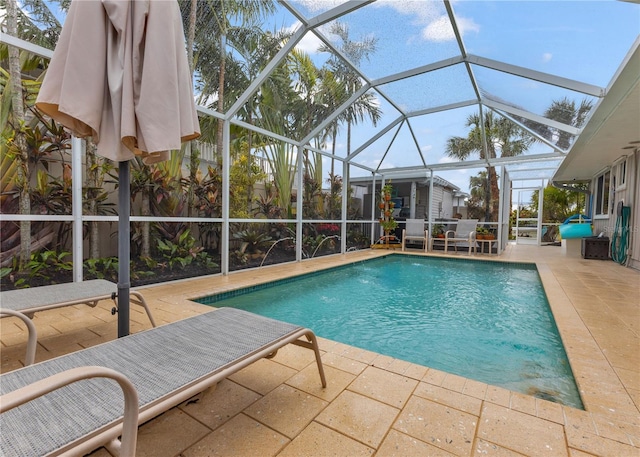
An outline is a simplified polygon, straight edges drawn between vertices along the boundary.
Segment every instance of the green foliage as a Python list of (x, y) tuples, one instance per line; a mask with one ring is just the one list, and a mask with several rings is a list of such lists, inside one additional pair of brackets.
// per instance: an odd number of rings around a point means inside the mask
[[(567, 189), (559, 189), (550, 184), (544, 189), (543, 196), (543, 213), (542, 217), (544, 222), (554, 222), (559, 223), (564, 221), (568, 217), (573, 214), (584, 212), (585, 198), (585, 194)], [(539, 192), (535, 190), (532, 194), (532, 202), (531, 207), (534, 212), (538, 211)], [(583, 188), (587, 188), (586, 183)]]
[(348, 231), (347, 235), (348, 245), (359, 247), (368, 246), (370, 242), (370, 236), (364, 233), (359, 229), (355, 228)]
[(43, 250), (31, 254), (31, 258), (27, 265), (26, 272), (26, 277), (23, 276), (16, 280), (15, 285), (18, 288), (29, 287), (29, 283), (38, 277), (47, 281), (53, 281), (54, 276), (62, 272), (74, 270), (72, 261), (66, 259), (71, 257), (71, 253), (66, 251), (57, 252), (50, 250)]
[(118, 269), (119, 263), (117, 257), (108, 257), (104, 258), (91, 258), (84, 261), (83, 266), (84, 273), (87, 278), (104, 279), (114, 280), (118, 278)]
[(303, 252), (307, 253), (307, 257), (310, 257), (326, 237), (326, 236), (320, 234), (314, 235), (303, 236), (302, 245)]
[(329, 194), (327, 198), (326, 212), (325, 217), (328, 219), (342, 219), (342, 191), (343, 181), (341, 176), (329, 173), (329, 177), (327, 181), (330, 187)]
[(254, 211), (256, 215), (264, 215), (268, 219), (276, 219), (281, 218), (283, 213), (283, 209), (276, 204), (276, 192), (273, 185), (267, 184), (266, 183), (265, 188), (266, 195), (260, 195), (257, 201), (256, 200), (257, 207)]
[[(250, 208), (252, 207), (253, 199), (252, 191), (256, 183), (265, 179), (266, 175), (257, 164), (255, 157), (250, 155), (246, 141), (242, 141), (237, 147), (230, 168), (230, 217), (237, 218), (248, 218)], [(251, 194), (247, 191), (250, 190)]]
[(242, 253), (246, 253), (253, 254), (261, 252), (273, 239), (267, 234), (258, 230), (249, 228), (244, 230), (239, 231), (233, 234), (232, 238), (236, 240), (240, 240), (242, 243), (239, 251)]
[(185, 230), (178, 238), (175, 242), (158, 238), (157, 243), (158, 250), (169, 268), (173, 269), (177, 267), (185, 267), (193, 262), (204, 249), (201, 247), (195, 247), (196, 239), (190, 234), (190, 230)]
[(444, 233), (444, 225), (440, 224), (434, 224), (432, 227), (432, 231), (431, 235), (432, 237), (436, 237), (439, 235)]
[(398, 223), (391, 214), (393, 210), (394, 204), (391, 200), (393, 192), (392, 184), (388, 182), (381, 188), (380, 201), (384, 206), (381, 211), (381, 216), (379, 220), (380, 225), (386, 235), (387, 235), (398, 227)]
[(9, 276), (13, 270), (11, 267), (1, 267), (0, 270), (0, 278), (3, 278)]
[(249, 255), (246, 253), (242, 252), (239, 250), (235, 250), (230, 253), (230, 263), (234, 265), (245, 265), (248, 263), (249, 259)]

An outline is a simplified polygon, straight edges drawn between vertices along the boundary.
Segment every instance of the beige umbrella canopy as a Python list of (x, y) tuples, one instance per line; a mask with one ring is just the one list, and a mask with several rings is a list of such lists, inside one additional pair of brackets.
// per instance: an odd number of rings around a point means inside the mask
[(92, 136), (100, 155), (120, 163), (119, 210), (119, 298), (118, 335), (128, 335), (129, 306), (129, 172), (128, 161), (137, 155), (147, 164), (168, 160), (170, 149), (180, 149), (181, 142), (197, 138), (201, 134), (193, 96), (191, 75), (187, 63), (184, 36), (179, 7), (176, 0), (73, 0), (35, 105), (41, 110), (80, 137)]
[(166, 151), (180, 148), (181, 141), (196, 139), (200, 134), (198, 119), (193, 98), (191, 76), (187, 62), (180, 11), (176, 1), (158, 0), (89, 0), (73, 0), (36, 103), (38, 108), (70, 129), (79, 137), (91, 136), (98, 145), (98, 154), (115, 161), (131, 160), (136, 155), (142, 156), (147, 164), (168, 159)]

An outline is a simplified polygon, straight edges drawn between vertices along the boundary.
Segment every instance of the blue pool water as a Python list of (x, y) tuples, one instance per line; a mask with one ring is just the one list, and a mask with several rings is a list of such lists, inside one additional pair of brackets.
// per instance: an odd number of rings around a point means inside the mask
[(310, 328), (319, 336), (397, 358), (575, 407), (583, 408), (563, 346), (535, 265), (396, 255), (386, 257), (242, 290), (198, 299), (200, 303), (238, 308)]

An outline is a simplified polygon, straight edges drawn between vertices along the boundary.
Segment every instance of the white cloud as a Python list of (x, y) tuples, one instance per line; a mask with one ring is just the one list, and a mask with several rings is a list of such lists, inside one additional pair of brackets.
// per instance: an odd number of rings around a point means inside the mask
[(443, 16), (428, 24), (422, 31), (422, 37), (428, 41), (438, 42), (449, 41), (456, 39), (448, 17)]
[(553, 56), (551, 53), (544, 53), (542, 57), (542, 61), (546, 63), (552, 60)]
[[(448, 16), (442, 16), (431, 22), (423, 29), (422, 34), (423, 38), (428, 41), (439, 42), (455, 40), (455, 36)], [(461, 17), (457, 17), (457, 25), (462, 37), (468, 32), (479, 32), (481, 27), (473, 21), (474, 20)]]
[(438, 163), (450, 163), (457, 162), (458, 160), (454, 158), (447, 156), (442, 156), (438, 161)]
[[(318, 48), (321, 46), (322, 42), (314, 33), (308, 31), (304, 36), (298, 43), (296, 46), (296, 49), (309, 55), (318, 54)], [(301, 25), (300, 21), (296, 21), (296, 22), (289, 26), (282, 29), (283, 32), (288, 33), (294, 33)]]
[[(374, 5), (379, 7), (384, 6), (390, 7), (402, 14), (413, 16), (413, 24), (423, 27), (421, 34), (422, 38), (428, 41), (439, 42), (455, 40), (455, 36), (448, 16), (444, 14), (442, 8), (439, 3), (428, 1), (378, 0)], [(463, 36), (468, 32), (479, 32), (480, 28), (472, 19), (457, 16), (457, 24), (460, 32)]]
[(326, 11), (339, 5), (345, 2), (345, 0), (298, 0), (296, 1), (311, 12), (315, 12)]

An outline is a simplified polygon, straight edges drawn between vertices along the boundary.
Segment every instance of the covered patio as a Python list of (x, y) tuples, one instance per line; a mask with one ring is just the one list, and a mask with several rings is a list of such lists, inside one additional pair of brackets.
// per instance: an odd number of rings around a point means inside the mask
[[(470, 456), (479, 454), (498, 456), (637, 456), (640, 452), (640, 305), (640, 273), (610, 261), (590, 260), (564, 255), (559, 247), (508, 244), (499, 261), (536, 262), (586, 408), (586, 412), (324, 339), (320, 341), (329, 386), (322, 390), (317, 383), (313, 357), (297, 346), (283, 349), (274, 359), (260, 361), (225, 380), (195, 403), (179, 406), (139, 427), (138, 456), (261, 456), (342, 455), (408, 456), (441, 455)], [(141, 288), (159, 324), (171, 322), (211, 309), (189, 299), (386, 254), (371, 249), (302, 262)], [(34, 322), (40, 334), (36, 362), (108, 341), (116, 336), (116, 318), (110, 314), (111, 301), (92, 309), (82, 305), (36, 314)], [(25, 360), (26, 328), (16, 319), (1, 319), (2, 373), (21, 367)], [(147, 315), (132, 308), (132, 331), (136, 332), (150, 327)], [(104, 448), (91, 455), (109, 456)]]

